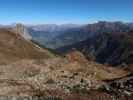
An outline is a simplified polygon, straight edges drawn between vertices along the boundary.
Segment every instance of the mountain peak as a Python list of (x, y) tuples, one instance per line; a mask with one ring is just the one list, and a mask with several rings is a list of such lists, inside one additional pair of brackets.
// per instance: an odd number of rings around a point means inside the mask
[(20, 35), (27, 40), (31, 40), (32, 38), (29, 33), (25, 26), (23, 24), (19, 23), (17, 23), (13, 29), (14, 32)]

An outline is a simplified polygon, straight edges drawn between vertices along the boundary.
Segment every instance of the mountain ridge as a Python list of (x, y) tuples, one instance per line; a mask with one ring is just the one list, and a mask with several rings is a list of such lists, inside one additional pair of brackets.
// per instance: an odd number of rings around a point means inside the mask
[[(11, 31), (13, 30), (7, 29), (2, 28), (1, 30), (0, 28), (0, 52), (1, 50), (0, 55), (0, 57), (3, 61), (3, 63), (7, 61), (7, 62), (11, 60), (12, 61), (14, 57), (14, 60), (26, 58), (28, 59), (41, 58), (49, 57), (49, 55), (47, 54), (49, 54), (47, 50), (37, 47), (36, 45), (31, 42), (26, 40), (20, 35), (13, 32)], [(48, 53), (45, 53), (46, 52)]]
[(110, 22), (102, 21), (96, 23), (84, 25), (78, 28), (75, 28), (67, 30), (63, 33), (59, 35), (58, 35), (50, 41), (47, 42), (47, 45), (51, 48), (53, 49), (58, 48), (62, 46), (65, 46), (70, 45), (77, 42), (83, 41), (90, 37), (91, 39), (91, 37), (95, 37), (97, 35), (101, 34), (105, 32), (114, 33), (118, 32), (119, 33), (124, 32), (128, 32), (133, 30), (133, 28), (132, 23), (115, 22), (114, 22)]

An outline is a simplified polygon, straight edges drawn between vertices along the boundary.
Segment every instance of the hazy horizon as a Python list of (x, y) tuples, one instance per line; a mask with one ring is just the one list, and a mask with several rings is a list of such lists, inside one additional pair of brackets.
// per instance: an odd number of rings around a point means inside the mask
[(133, 23), (133, 21), (121, 21), (117, 20), (113, 21), (105, 20), (100, 20), (91, 22), (81, 23), (28, 23), (20, 22), (6, 23), (2, 24), (4, 23), (0, 23), (0, 25), (7, 26), (19, 24), (24, 24), (22, 25), (30, 26), (43, 25), (60, 25), (58, 26), (63, 25), (77, 25), (81, 26), (79, 25), (83, 26), (81, 25), (93, 24), (101, 22), (110, 22), (108, 23), (120, 22), (125, 24), (128, 23), (128, 24)]

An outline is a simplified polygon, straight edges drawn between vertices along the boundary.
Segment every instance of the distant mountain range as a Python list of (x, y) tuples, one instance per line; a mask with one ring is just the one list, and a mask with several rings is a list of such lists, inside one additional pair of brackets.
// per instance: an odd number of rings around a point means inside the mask
[(114, 22), (99, 21), (101, 22), (99, 22), (92, 24), (83, 25), (69, 24), (58, 25), (54, 24), (35, 25), (27, 25), (26, 27), (29, 33), (32, 37), (32, 39), (49, 48), (55, 49), (56, 48), (61, 48), (59, 47), (70, 45), (77, 42), (83, 41), (89, 38), (97, 36), (99, 34), (106, 32), (127, 32), (133, 30), (133, 23)]
[[(61, 48), (59, 47), (70, 45), (77, 42), (83, 41), (89, 38), (90, 37), (94, 37), (99, 34), (105, 32), (127, 32), (133, 30), (133, 23), (114, 22), (99, 21), (101, 22), (99, 22), (92, 24), (83, 25), (69, 24), (58, 25), (54, 24), (50, 24), (34, 25), (25, 25), (25, 28), (27, 32), (32, 38), (32, 39), (49, 48), (55, 49), (56, 48)], [(0, 27), (13, 27), (17, 24), (13, 24), (11, 25), (0, 25)]]
[(70, 29), (64, 32), (64, 33), (57, 36), (53, 39), (47, 43), (48, 46), (52, 48), (58, 48), (62, 46), (69, 45), (70, 45), (77, 42), (86, 40), (86, 39), (97, 36), (99, 34), (106, 32), (111, 32), (109, 33), (113, 32), (111, 33), (116, 32), (127, 32), (131, 30), (133, 30), (133, 26), (132, 23), (128, 23), (116, 22), (99, 22), (97, 23), (85, 25), (79, 28)]
[[(70, 24), (58, 25), (54, 24), (34, 25), (28, 25), (24, 27), (28, 35), (25, 36), (31, 35), (29, 36), (33, 37), (31, 39), (35, 42), (39, 43), (41, 45), (54, 50), (57, 52), (61, 53), (65, 53), (70, 51), (75, 48), (76, 49), (80, 51), (84, 54), (85, 54), (88, 59), (90, 58), (96, 60), (97, 62), (110, 64), (115, 65), (116, 65), (124, 63), (129, 64), (133, 62), (132, 52), (133, 48), (133, 23), (113, 22), (99, 21), (101, 22), (93, 23), (95, 24), (81, 25)], [(7, 26), (10, 27), (14, 27), (14, 25), (10, 25), (12, 26)]]
[(51, 24), (46, 24), (42, 25), (38, 25), (32, 26), (27, 26), (27, 29), (31, 36), (32, 36), (33, 40), (35, 40), (41, 44), (47, 46), (45, 47), (49, 47), (47, 44), (48, 42), (53, 40), (56, 36), (58, 36), (62, 34), (69, 29), (71, 29), (75, 28), (80, 27), (80, 25), (72, 24), (65, 24), (61, 25)]

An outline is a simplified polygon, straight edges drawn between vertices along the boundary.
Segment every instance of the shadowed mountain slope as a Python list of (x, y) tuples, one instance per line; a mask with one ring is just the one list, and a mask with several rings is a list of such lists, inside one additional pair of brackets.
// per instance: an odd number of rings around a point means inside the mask
[(87, 58), (95, 59), (97, 62), (110, 64), (115, 65), (124, 63), (128, 64), (132, 64), (133, 60), (133, 37), (131, 32), (127, 33), (103, 33), (96, 36), (92, 38), (88, 38), (87, 40), (80, 42), (76, 43), (72, 45), (67, 46), (56, 49), (56, 51), (62, 53), (66, 53), (70, 51), (74, 48), (80, 51), (85, 54)]

